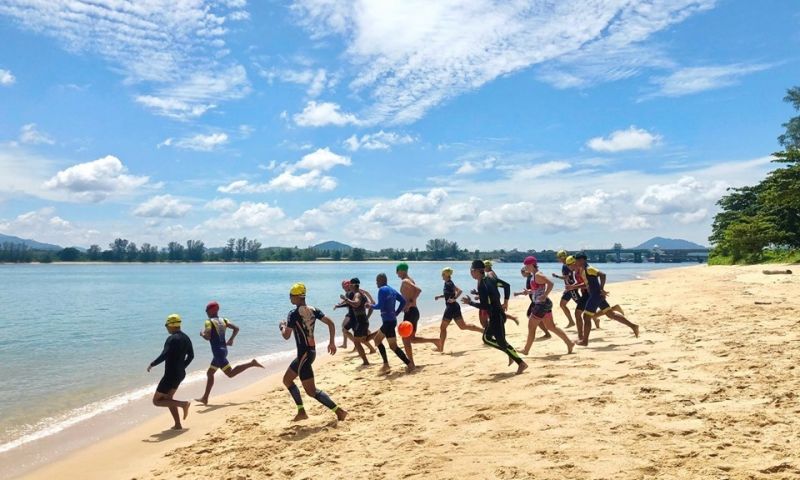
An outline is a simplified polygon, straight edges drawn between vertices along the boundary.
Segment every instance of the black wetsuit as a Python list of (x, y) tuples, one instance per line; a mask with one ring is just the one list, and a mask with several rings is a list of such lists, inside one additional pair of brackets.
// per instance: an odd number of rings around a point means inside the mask
[(289, 367), (291, 370), (298, 374), (301, 380), (306, 380), (314, 377), (312, 365), (316, 356), (314, 330), (316, 320), (322, 319), (325, 316), (323, 312), (314, 307), (308, 306), (298, 306), (289, 313), (287, 319), (287, 328), (293, 329), (297, 348), (297, 357), (291, 363)]
[(443, 293), (446, 304), (443, 316), (443, 320), (449, 321), (463, 318), (460, 306), (457, 302), (452, 300), (457, 300), (456, 295), (456, 286), (452, 280), (448, 280), (444, 282)]
[[(357, 307), (351, 307), (351, 318), (350, 325), (353, 330), (355, 337), (366, 337), (369, 332), (369, 322), (366, 309), (367, 299), (365, 295), (359, 292), (360, 300)], [(351, 300), (355, 299), (355, 293), (353, 293)]]
[(489, 315), (488, 324), (484, 331), (483, 339), (484, 343), (500, 350), (507, 354), (512, 360), (518, 364), (522, 362), (521, 358), (514, 348), (506, 342), (505, 336), (504, 323), (506, 318), (498, 287), (504, 288), (504, 298), (506, 301), (510, 298), (511, 286), (506, 282), (498, 278), (494, 278), (486, 276), (483, 279), (479, 280), (477, 289), (479, 298), (479, 302), (470, 301), (471, 306), (487, 311)]
[(192, 362), (194, 355), (192, 344), (190, 339), (186, 334), (181, 331), (177, 331), (169, 336), (165, 342), (163, 352), (150, 364), (151, 368), (165, 361), (165, 369), (164, 374), (157, 387), (157, 392), (162, 393), (168, 393), (172, 390), (177, 389), (185, 377), (185, 369)]

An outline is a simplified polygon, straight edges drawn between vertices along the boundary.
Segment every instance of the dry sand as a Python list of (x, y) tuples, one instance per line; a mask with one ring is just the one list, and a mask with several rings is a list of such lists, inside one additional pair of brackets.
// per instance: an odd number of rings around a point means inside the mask
[[(535, 343), (528, 361), (530, 369), (516, 377), (503, 354), (481, 345), (479, 334), (450, 327), (445, 354), (434, 353), (427, 344), (415, 349), (420, 372), (405, 375), (398, 359), (389, 353), (394, 372), (383, 377), (376, 366), (360, 370), (358, 358), (348, 353), (317, 365), (317, 384), (351, 413), (347, 421), (337, 424), (332, 413), (305, 396), (310, 420), (298, 425), (289, 421), (295, 412), (289, 396), (276, 377), (214, 400), (216, 407), (194, 407), (184, 434), (160, 433), (170, 422), (167, 411), (156, 420), (32, 473), (31, 478), (229, 478), (233, 479), (424, 478), (484, 479), (572, 478), (623, 479), (654, 478), (800, 478), (800, 280), (797, 275), (761, 275), (761, 267), (692, 267), (657, 272), (648, 280), (609, 285), (612, 303), (621, 303), (630, 319), (642, 326), (641, 338), (634, 338), (626, 327), (604, 319), (588, 348), (576, 347), (576, 355), (564, 355), (565, 345), (556, 338)], [(518, 348), (524, 343), (525, 329), (508, 323), (509, 340)], [(510, 309), (522, 318), (527, 304), (518, 300)], [(560, 312), (554, 312), (559, 325), (567, 323)]]

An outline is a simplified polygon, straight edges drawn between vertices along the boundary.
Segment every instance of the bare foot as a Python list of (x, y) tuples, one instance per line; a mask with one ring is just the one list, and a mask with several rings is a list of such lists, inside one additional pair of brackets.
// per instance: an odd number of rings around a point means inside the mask
[(594, 319), (595, 327), (595, 328), (600, 329), (600, 319), (596, 318)]
[(344, 421), (348, 414), (348, 412), (341, 408), (339, 408), (335, 411), (338, 421)]
[(186, 401), (182, 407), (183, 411), (183, 418), (184, 420), (188, 417), (190, 405), (191, 405), (189, 401)]
[(575, 324), (574, 322), (569, 322), (567, 326), (564, 328), (570, 328), (576, 325)]
[(516, 373), (518, 375), (524, 372), (528, 367), (527, 363), (525, 363), (524, 361), (519, 364), (518, 369)]
[(177, 424), (170, 428), (173, 430), (183, 430), (182, 425), (178, 424)]
[(640, 337), (639, 336), (639, 327), (638, 325), (634, 325), (633, 327), (633, 331), (636, 338)]
[(344, 349), (348, 347), (347, 346), (346, 344), (341, 344), (343, 345), (339, 345), (338, 348)]
[(574, 342), (570, 342), (568, 345), (568, 354), (572, 354), (575, 344)]
[(370, 347), (369, 354), (375, 354), (376, 352), (376, 350), (374, 348)]
[(208, 402), (208, 399), (204, 397), (202, 398), (194, 399), (198, 402), (205, 406), (207, 406)]
[(436, 351), (441, 352), (443, 352), (443, 347), (444, 343), (442, 340), (438, 340), (435, 342), (436, 350)]
[(528, 350), (522, 349), (524, 350), (520, 350), (520, 354), (521, 353), (525, 355), (528, 355), (529, 353), (529, 348)]
[(252, 361), (251, 359), (251, 363), (254, 367), (263, 368), (265, 367), (261, 364), (255, 359), (253, 359)]
[(383, 364), (383, 365), (381, 368), (381, 372), (387, 372), (391, 370), (391, 368), (389, 364)]
[(577, 345), (582, 346), (588, 346), (588, 341), (581, 340), (577, 342)]
[(406, 371), (409, 373), (414, 371), (416, 368), (416, 364), (415, 366), (414, 362), (410, 362), (406, 367)]
[(540, 338), (545, 339), (549, 339), (551, 338), (551, 334), (548, 333), (544, 335)]
[(309, 418), (307, 414), (304, 409), (300, 409), (292, 421), (296, 422), (299, 421), (305, 420)]

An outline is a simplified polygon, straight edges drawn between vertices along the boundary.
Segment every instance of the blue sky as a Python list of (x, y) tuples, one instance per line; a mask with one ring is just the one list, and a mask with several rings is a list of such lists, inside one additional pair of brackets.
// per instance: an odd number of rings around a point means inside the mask
[(756, 183), (768, 170), (782, 124), (795, 113), (781, 100), (787, 88), (800, 84), (800, 5), (793, 1), (672, 0), (582, 1), (376, 1), (299, 0), (294, 2), (227, 0), (150, 1), (0, 0), (0, 232), (66, 245), (107, 244), (118, 236), (162, 246), (173, 240), (201, 239), (213, 247), (230, 237), (248, 236), (268, 245), (310, 245), (330, 238), (365, 247), (423, 248), (428, 238), (445, 237), (471, 249), (604, 247), (618, 241), (631, 246), (656, 235), (686, 238), (706, 245), (716, 201), (728, 187)]

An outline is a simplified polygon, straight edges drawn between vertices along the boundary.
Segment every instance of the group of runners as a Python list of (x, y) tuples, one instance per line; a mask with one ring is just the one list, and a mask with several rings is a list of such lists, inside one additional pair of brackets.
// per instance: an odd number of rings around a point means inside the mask
[[(443, 293), (434, 298), (445, 302), (438, 338), (427, 338), (416, 335), (420, 314), (417, 303), (422, 290), (408, 274), (409, 266), (405, 263), (397, 264), (396, 273), (401, 282), (399, 291), (388, 285), (388, 277), (383, 272), (376, 277), (377, 301), (362, 287), (358, 277), (343, 281), (340, 302), (332, 308), (347, 308), (347, 313), (342, 324), (345, 349), (349, 339), (365, 366), (370, 364), (368, 354), (379, 352), (383, 363), (382, 371), (391, 369), (385, 342), (411, 373), (415, 368), (413, 344), (431, 343), (439, 352), (443, 351), (449, 325), (454, 321), (460, 329), (481, 333), (483, 343), (505, 353), (509, 365), (516, 364), (518, 375), (529, 367), (521, 356), (529, 353), (535, 339), (537, 329), (541, 329), (546, 338), (554, 334), (564, 341), (570, 355), (576, 345), (588, 346), (593, 321), (596, 329), (603, 315), (628, 326), (638, 338), (639, 327), (628, 320), (619, 305), (609, 306), (605, 273), (589, 265), (585, 254), (569, 255), (563, 250), (556, 253), (562, 265), (561, 273), (552, 275), (565, 283), (559, 305), (569, 322), (566, 328), (576, 326), (578, 337), (574, 342), (553, 320), (553, 301), (549, 298), (555, 283), (539, 270), (537, 258), (530, 256), (524, 259), (521, 273), (525, 279), (524, 289), (514, 295), (528, 295), (531, 302), (527, 312), (528, 332), (525, 348), (518, 351), (506, 341), (505, 319), (520, 322), (507, 312), (512, 285), (496, 276), (491, 261), (474, 260), (470, 266), (470, 274), (477, 283), (467, 296), (452, 280), (453, 268), (442, 269)], [(281, 334), (287, 341), (293, 334), (298, 353), (285, 372), (283, 381), (297, 408), (296, 420), (308, 419), (301, 394), (295, 382), (298, 376), (306, 394), (333, 411), (339, 420), (344, 420), (348, 413), (315, 385), (313, 366), (316, 355), (315, 327), (318, 320), (326, 325), (329, 333), (328, 354), (335, 355), (335, 323), (319, 309), (306, 303), (306, 285), (297, 282), (290, 289), (289, 298), (293, 308), (279, 326)], [(173, 398), (194, 356), (191, 340), (181, 329), (181, 316), (170, 314), (165, 325), (169, 333), (162, 352), (147, 368), (147, 370), (165, 361), (165, 372), (153, 397), (153, 405), (169, 408), (174, 420), (173, 429), (182, 429), (181, 420), (187, 417), (191, 403)], [(264, 368), (256, 359), (232, 368), (227, 358), (227, 347), (231, 346), (240, 329), (227, 319), (219, 316), (220, 306), (215, 300), (206, 305), (207, 318), (201, 336), (210, 343), (213, 357), (207, 373), (206, 389), (199, 402), (207, 405), (217, 369), (232, 378), (252, 367)], [(478, 308), (480, 325), (466, 323), (461, 311), (461, 303)], [(402, 313), (402, 322), (409, 322), (411, 329), (402, 336), (402, 349), (397, 341), (398, 317)], [(380, 311), (381, 323), (378, 329), (370, 332), (369, 319), (375, 310)], [(574, 321), (569, 305), (570, 300), (575, 302)], [(230, 328), (232, 335), (226, 341), (226, 333)]]

